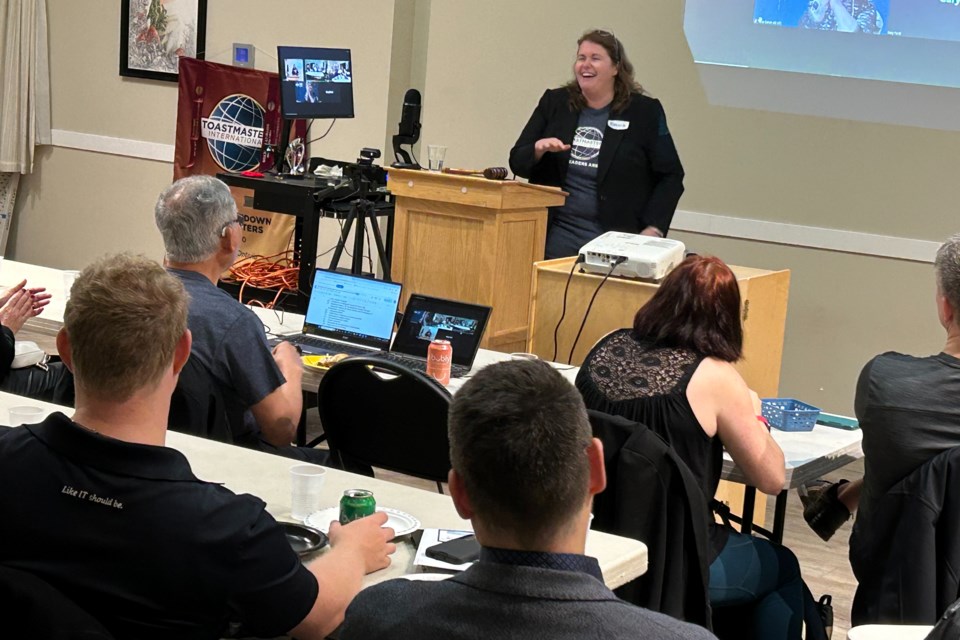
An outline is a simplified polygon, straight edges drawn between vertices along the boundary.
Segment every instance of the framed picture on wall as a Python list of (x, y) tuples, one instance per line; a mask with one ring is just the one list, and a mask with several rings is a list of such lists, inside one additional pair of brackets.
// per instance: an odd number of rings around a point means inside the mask
[(120, 51), (120, 76), (155, 79), (176, 82), (178, 77), (178, 59), (182, 56), (204, 59), (207, 0), (121, 0)]

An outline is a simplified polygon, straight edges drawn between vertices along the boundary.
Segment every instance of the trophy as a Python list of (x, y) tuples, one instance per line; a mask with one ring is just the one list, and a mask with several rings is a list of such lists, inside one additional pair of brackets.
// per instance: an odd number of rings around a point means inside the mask
[(305, 153), (305, 145), (303, 139), (298, 137), (289, 143), (285, 153), (285, 159), (289, 169), (289, 175), (292, 177), (302, 177), (304, 174), (304, 168), (303, 164)]

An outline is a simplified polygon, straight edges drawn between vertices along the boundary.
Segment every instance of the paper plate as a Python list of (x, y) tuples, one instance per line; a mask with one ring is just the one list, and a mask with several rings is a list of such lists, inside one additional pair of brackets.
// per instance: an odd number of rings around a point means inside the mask
[(455, 574), (443, 573), (413, 573), (411, 574), (406, 574), (398, 577), (411, 581), (442, 581), (448, 579)]
[[(393, 528), (397, 537), (409, 534), (421, 527), (421, 523), (417, 518), (405, 512), (395, 509), (377, 506), (377, 511), (388, 513), (388, 519), (385, 526)], [(321, 531), (326, 534), (329, 530), (329, 523), (339, 518), (339, 506), (326, 508), (311, 514), (305, 519), (305, 524)]]
[(325, 354), (321, 355), (304, 355), (300, 357), (304, 367), (313, 370), (323, 372), (327, 371), (332, 365), (348, 357), (348, 354), (338, 354), (334, 355)]

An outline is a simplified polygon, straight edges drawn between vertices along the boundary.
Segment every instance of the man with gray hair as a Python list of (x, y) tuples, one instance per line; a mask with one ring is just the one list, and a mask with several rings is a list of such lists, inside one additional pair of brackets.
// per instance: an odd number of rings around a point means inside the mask
[(863, 481), (834, 483), (819, 491), (806, 506), (804, 516), (815, 531), (826, 541), (856, 510), (858, 522), (868, 520), (878, 502), (897, 482), (941, 452), (960, 445), (960, 233), (946, 241), (939, 249), (935, 259), (936, 301), (939, 321), (946, 333), (946, 343), (941, 352), (933, 356), (919, 357), (893, 352), (880, 354), (867, 363), (860, 374), (855, 397), (855, 412), (863, 433), (864, 471)]
[(220, 275), (235, 262), (241, 239), (240, 219), (235, 202), (227, 186), (215, 177), (199, 175), (180, 179), (160, 193), (155, 210), (155, 219), (166, 249), (165, 265), (183, 284), (190, 296), (189, 327), (193, 335), (192, 357), (197, 359), (214, 382), (224, 398), (234, 443), (316, 462), (326, 462), (325, 452), (291, 447), (302, 408), (301, 380), (303, 367), (292, 344), (282, 342), (271, 351), (267, 343), (263, 325), (254, 313), (216, 286)]

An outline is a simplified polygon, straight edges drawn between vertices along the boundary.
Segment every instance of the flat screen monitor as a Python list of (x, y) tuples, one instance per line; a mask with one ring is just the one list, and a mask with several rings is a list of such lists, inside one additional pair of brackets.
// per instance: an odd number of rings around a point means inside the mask
[(282, 116), (287, 119), (354, 118), (353, 87), (353, 73), (350, 49), (279, 46), (278, 52)]

